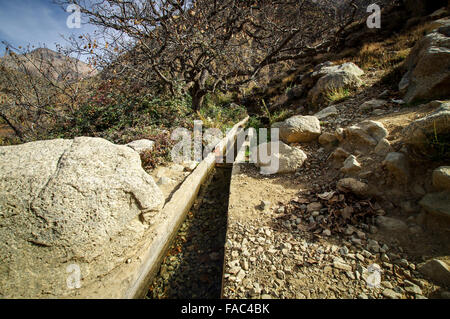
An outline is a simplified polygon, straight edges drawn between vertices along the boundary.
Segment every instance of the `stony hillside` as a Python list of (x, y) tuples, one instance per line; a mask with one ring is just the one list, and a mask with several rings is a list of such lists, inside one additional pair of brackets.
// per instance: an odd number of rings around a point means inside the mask
[(98, 71), (87, 64), (74, 58), (65, 56), (62, 54), (46, 48), (39, 48), (21, 55), (11, 56), (7, 54), (2, 58), (0, 58), (0, 63), (4, 64), (5, 67), (13, 69), (18, 69), (22, 71), (27, 70), (32, 74), (36, 76), (47, 76), (52, 79), (58, 81), (58, 80), (81, 79), (96, 75)]

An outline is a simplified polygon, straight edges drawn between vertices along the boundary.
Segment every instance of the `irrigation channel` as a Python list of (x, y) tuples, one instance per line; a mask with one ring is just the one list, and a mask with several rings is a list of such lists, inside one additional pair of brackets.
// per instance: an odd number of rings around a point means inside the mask
[(149, 299), (198, 299), (221, 298), (221, 291), (224, 251), (227, 223), (227, 216), (232, 166), (216, 166), (205, 183), (201, 187), (199, 194), (185, 221), (181, 226), (162, 263), (159, 272), (150, 285), (147, 295)]

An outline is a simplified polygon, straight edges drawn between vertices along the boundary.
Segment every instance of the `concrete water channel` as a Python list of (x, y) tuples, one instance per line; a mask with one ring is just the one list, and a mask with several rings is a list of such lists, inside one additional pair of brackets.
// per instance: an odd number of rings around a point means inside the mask
[[(229, 185), (232, 165), (216, 165), (216, 152), (212, 152), (206, 157), (175, 191), (158, 216), (152, 231), (156, 234), (137, 258), (139, 260), (138, 269), (134, 270), (128, 277), (124, 293), (124, 298), (219, 298), (221, 293), (224, 247), (227, 217)], [(239, 130), (248, 122), (248, 116), (232, 128), (224, 139), (216, 146), (215, 150), (225, 154), (235, 142)]]
[(207, 180), (202, 186), (199, 195), (176, 236), (163, 260), (158, 274), (150, 285), (147, 298), (155, 299), (168, 298), (172, 299), (213, 298), (221, 298), (221, 291), (225, 241), (227, 226), (227, 218), (231, 173), (231, 167), (216, 166)]

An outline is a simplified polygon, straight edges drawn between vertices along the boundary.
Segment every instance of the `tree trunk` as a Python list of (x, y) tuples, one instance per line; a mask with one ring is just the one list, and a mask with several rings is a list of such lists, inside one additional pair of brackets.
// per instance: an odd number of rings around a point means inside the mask
[(10, 121), (9, 120), (6, 115), (0, 112), (0, 119), (1, 117), (12, 130), (13, 130), (20, 140), (21, 141), (23, 141), (23, 138), (24, 136), (21, 130), (17, 127)]
[(207, 92), (206, 86), (206, 82), (209, 76), (209, 72), (205, 69), (197, 76), (193, 86), (190, 88), (190, 92), (192, 99), (192, 107), (194, 111), (198, 111), (203, 106), (204, 98)]
[(203, 106), (204, 98), (205, 95), (203, 94), (198, 94), (202, 92), (197, 92), (197, 94), (193, 94), (192, 97), (192, 107), (194, 111), (198, 111)]

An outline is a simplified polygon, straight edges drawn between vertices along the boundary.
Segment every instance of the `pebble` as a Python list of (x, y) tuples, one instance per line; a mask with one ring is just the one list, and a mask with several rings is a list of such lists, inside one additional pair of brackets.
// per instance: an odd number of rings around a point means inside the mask
[(417, 286), (416, 285), (412, 286), (406, 287), (403, 289), (408, 293), (416, 295), (415, 294), (421, 295), (422, 294), (422, 290)]
[(352, 271), (352, 267), (349, 265), (343, 262), (335, 260), (333, 263), (333, 266), (334, 268), (346, 271)]
[(402, 295), (401, 294), (396, 292), (393, 290), (388, 288), (388, 289), (383, 290), (382, 295), (387, 298), (390, 299), (401, 299), (402, 297)]

